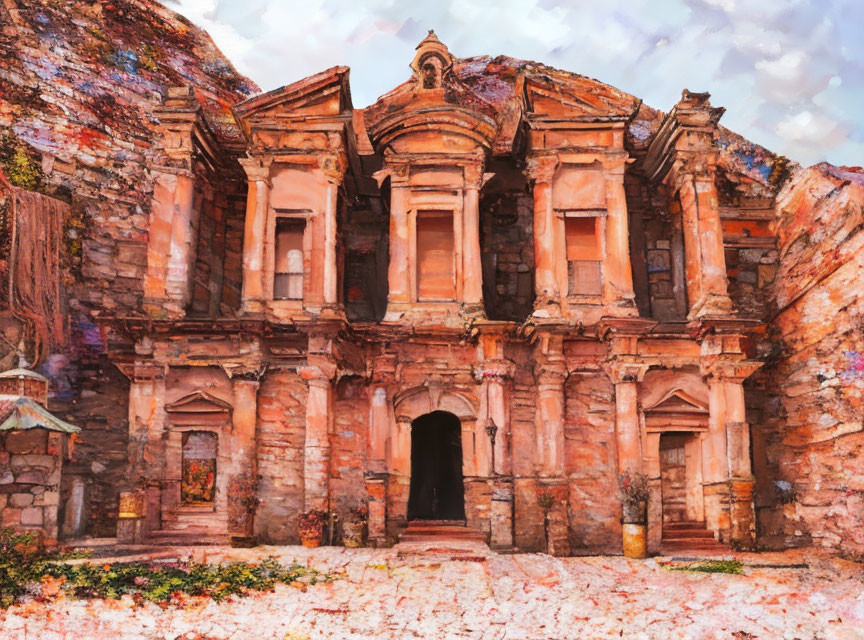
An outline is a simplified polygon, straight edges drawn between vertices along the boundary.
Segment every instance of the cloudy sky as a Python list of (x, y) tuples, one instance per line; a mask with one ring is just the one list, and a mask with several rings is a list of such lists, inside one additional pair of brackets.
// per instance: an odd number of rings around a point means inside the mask
[(166, 4), (207, 30), (237, 68), (267, 91), (335, 65), (350, 65), (352, 94), (356, 108), (366, 105), (407, 78), (415, 46), (431, 27), (456, 57), (505, 54), (588, 75), (640, 97), (656, 108), (667, 110), (679, 99), (682, 88), (712, 92), (712, 103), (728, 108), (722, 124), (805, 165), (825, 160), (838, 164), (864, 166), (864, 0), (413, 0), (164, 0)]

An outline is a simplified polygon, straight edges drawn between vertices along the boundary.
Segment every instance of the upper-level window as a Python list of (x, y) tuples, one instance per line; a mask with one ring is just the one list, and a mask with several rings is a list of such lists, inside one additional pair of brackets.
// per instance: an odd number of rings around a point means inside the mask
[(454, 222), (452, 212), (438, 211), (419, 211), (417, 215), (416, 233), (417, 261), (417, 299), (423, 301), (446, 301), (455, 300), (456, 295), (454, 248)]
[(601, 273), (602, 259), (598, 234), (599, 217), (565, 217), (566, 251), (569, 295), (602, 295), (602, 277)]
[(305, 219), (282, 218), (277, 220), (275, 244), (275, 250), (274, 299), (293, 300), (303, 300), (304, 261), (303, 242), (305, 227)]

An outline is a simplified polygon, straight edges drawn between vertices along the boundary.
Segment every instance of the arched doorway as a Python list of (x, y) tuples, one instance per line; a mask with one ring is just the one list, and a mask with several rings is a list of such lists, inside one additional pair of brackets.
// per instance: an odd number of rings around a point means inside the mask
[(411, 474), (408, 513), (408, 520), (465, 520), (464, 491), (462, 465), (461, 424), (459, 419), (451, 413), (443, 411), (434, 411), (416, 418), (411, 425)]

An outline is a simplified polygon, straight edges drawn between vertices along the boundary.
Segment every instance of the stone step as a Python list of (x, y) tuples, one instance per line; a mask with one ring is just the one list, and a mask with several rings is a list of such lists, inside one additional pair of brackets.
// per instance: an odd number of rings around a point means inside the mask
[(663, 538), (701, 538), (714, 539), (714, 535), (712, 531), (705, 529), (675, 529), (671, 530), (664, 528), (663, 531)]
[(702, 529), (706, 528), (706, 523), (703, 521), (695, 521), (683, 520), (681, 521), (664, 522), (662, 526), (665, 529), (677, 529), (681, 528), (686, 529), (690, 529), (694, 528), (698, 529)]
[(146, 543), (153, 545), (163, 546), (167, 545), (186, 546), (211, 545), (220, 545), (227, 544), (229, 541), (227, 534), (220, 534), (205, 530), (178, 530), (170, 529), (168, 530), (158, 530), (149, 532), (146, 537)]
[(681, 550), (683, 549), (704, 550), (729, 551), (729, 548), (714, 539), (701, 539), (687, 538), (679, 539), (673, 538), (671, 539), (663, 539), (661, 543), (662, 548), (669, 550), (670, 549)]

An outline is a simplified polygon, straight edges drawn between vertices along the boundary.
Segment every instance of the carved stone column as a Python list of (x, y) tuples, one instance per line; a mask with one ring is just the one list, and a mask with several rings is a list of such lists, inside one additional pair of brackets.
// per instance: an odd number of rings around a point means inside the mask
[(333, 382), (336, 371), (335, 364), (326, 356), (316, 355), (326, 351), (328, 338), (309, 336), (309, 364), (299, 368), (298, 373), (308, 386), (304, 450), (304, 509), (330, 510), (330, 473), (331, 437), (333, 426)]
[(463, 267), (462, 271), (463, 285), (463, 307), (466, 313), (478, 316), (484, 316), (482, 288), (482, 274), (481, 251), (479, 232), (479, 191), (484, 181), (482, 162), (465, 166), (465, 179), (463, 203), (463, 230), (462, 234), (463, 244)]
[(195, 132), (207, 137), (199, 124), (201, 108), (190, 87), (169, 88), (165, 102), (157, 111), (161, 136), (152, 168), (154, 187), (151, 209), (148, 245), (148, 263), (144, 280), (145, 310), (155, 316), (182, 317), (191, 299), (192, 273), (197, 251), (197, 213), (194, 208), (195, 179), (194, 172)]
[(706, 524), (723, 539), (745, 548), (752, 548), (755, 542), (755, 517), (752, 497), (754, 482), (750, 461), (750, 443), (749, 426), (746, 422), (743, 381), (760, 367), (761, 363), (732, 357), (703, 362), (702, 369), (709, 386), (709, 430), (702, 442), (702, 468)]
[(616, 439), (618, 466), (619, 473), (643, 473), (643, 458), (638, 399), (638, 383), (643, 379), (649, 365), (625, 360), (617, 360), (607, 364), (607, 372), (615, 387), (616, 419)]
[(694, 169), (692, 161), (680, 165), (676, 183), (681, 208), (685, 242), (686, 276), (688, 295), (690, 306), (689, 317), (694, 318), (706, 315), (721, 315), (731, 313), (732, 306), (727, 289), (727, 277), (723, 241), (723, 234), (714, 179), (714, 171), (699, 167)]
[(537, 440), (538, 466), (540, 477), (562, 478), (565, 473), (565, 446), (563, 425), (564, 411), (564, 385), (567, 375), (562, 351), (563, 345), (561, 335), (542, 335), (539, 342), (535, 347), (535, 367), (534, 372), (537, 385), (537, 408), (535, 414), (535, 424)]
[(326, 204), (324, 214), (324, 237), (323, 295), (324, 309), (336, 309), (340, 307), (340, 303), (338, 291), (338, 257), (337, 253), (338, 197), (339, 190), (344, 178), (346, 166), (346, 161), (342, 154), (321, 155), (319, 162), (327, 181)]
[(389, 237), (388, 296), (387, 311), (385, 315), (385, 321), (397, 321), (401, 314), (409, 308), (412, 297), (411, 285), (410, 250), (411, 242), (408, 215), (410, 188), (408, 181), (410, 170), (408, 165), (403, 163), (390, 163), (377, 176), (380, 184), (389, 175), (391, 192)]
[[(254, 482), (257, 478), (257, 396), (259, 385), (258, 377), (256, 373), (233, 374), (232, 380), (234, 399), (232, 418), (231, 459), (236, 475), (248, 475)], [(247, 535), (245, 530), (230, 531), (232, 524), (229, 519), (229, 532), (234, 535), (243, 536)]]
[(505, 388), (512, 376), (513, 362), (495, 357), (501, 355), (500, 342), (490, 335), (491, 340), (484, 340), (488, 344), (494, 341), (497, 347), (492, 355), (494, 359), (486, 360), (478, 367), (476, 374), (484, 387), (483, 391), (488, 400), (485, 407), (485, 418), (481, 421), (484, 432), (490, 424), (490, 419), (496, 428), (495, 433), (494, 449), (488, 433), (484, 433), (490, 452), (490, 477), (492, 488), (490, 512), (490, 544), (495, 548), (512, 548), (514, 541), (513, 522), (514, 494), (510, 440), (511, 436), (510, 421)]
[(266, 237), (269, 202), (271, 158), (250, 157), (238, 159), (248, 176), (248, 190), (244, 232), (243, 255), (242, 313), (259, 313), (263, 311), (264, 302), (272, 298), (272, 291), (265, 291), (264, 282), (265, 261), (264, 248), (267, 241)]
[(606, 304), (632, 309), (632, 314), (637, 315), (630, 257), (629, 228), (626, 195), (624, 185), (624, 172), (627, 159), (626, 155), (607, 157), (604, 162), (607, 212), (606, 225), (606, 254), (604, 280), (604, 300)]
[(533, 181), (534, 211), (535, 304), (535, 313), (556, 317), (561, 315), (561, 296), (556, 277), (556, 267), (559, 258), (558, 251), (564, 240), (556, 238), (556, 229), (552, 195), (552, 183), (558, 163), (557, 155), (538, 155), (527, 159), (526, 176)]

